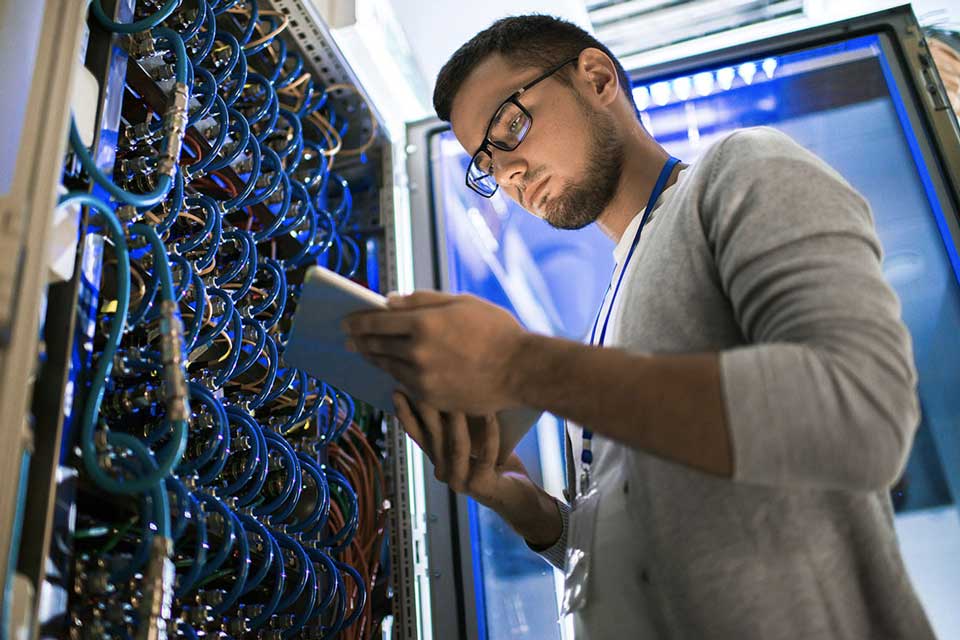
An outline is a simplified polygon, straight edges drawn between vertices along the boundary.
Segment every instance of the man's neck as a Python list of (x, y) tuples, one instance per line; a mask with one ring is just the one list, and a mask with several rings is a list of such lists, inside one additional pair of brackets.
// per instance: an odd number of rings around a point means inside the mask
[[(617, 191), (610, 203), (596, 221), (601, 230), (617, 244), (634, 217), (646, 206), (669, 154), (657, 142), (643, 132), (638, 126), (636, 131), (630, 131), (624, 150), (624, 165)], [(676, 180), (681, 166), (677, 165), (666, 186), (672, 185)]]

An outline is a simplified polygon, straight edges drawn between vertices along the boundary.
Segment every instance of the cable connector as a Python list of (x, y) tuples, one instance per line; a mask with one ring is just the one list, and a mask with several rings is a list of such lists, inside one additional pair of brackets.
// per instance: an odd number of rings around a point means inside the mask
[(125, 47), (129, 55), (139, 61), (156, 55), (156, 51), (155, 47), (156, 41), (152, 36), (149, 31), (142, 31), (130, 35), (126, 40)]
[(140, 606), (140, 625), (137, 636), (138, 640), (166, 640), (168, 636), (168, 624), (171, 618), (174, 586), (175, 568), (171, 558), (173, 551), (173, 541), (166, 537), (156, 536), (152, 541), (149, 560), (144, 578), (143, 595)]
[(188, 398), (188, 389), (184, 367), (183, 350), (184, 341), (182, 323), (177, 302), (170, 300), (164, 300), (160, 307), (161, 329), (161, 359), (163, 366), (163, 376), (164, 396), (168, 419), (172, 421), (189, 420), (190, 408)]
[(184, 138), (188, 122), (188, 107), (190, 98), (189, 89), (185, 83), (177, 82), (173, 88), (173, 98), (164, 115), (164, 132), (166, 136), (166, 143), (158, 164), (158, 171), (162, 174), (167, 175), (171, 178), (175, 177)]

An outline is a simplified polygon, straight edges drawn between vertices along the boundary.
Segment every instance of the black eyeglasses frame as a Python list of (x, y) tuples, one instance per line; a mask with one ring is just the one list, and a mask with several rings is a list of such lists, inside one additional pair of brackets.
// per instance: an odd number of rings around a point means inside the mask
[[(557, 72), (567, 65), (579, 61), (579, 55), (563, 62), (551, 68), (516, 91), (498, 105), (494, 111), (486, 128), (483, 142), (471, 158), (465, 177), (465, 184), (472, 190), (485, 198), (490, 198), (499, 190), (499, 183), (491, 192), (483, 191), (470, 181), (471, 170), (481, 153), (486, 154), (492, 160), (492, 156), (487, 149), (491, 147), (508, 152), (515, 150), (523, 142), (533, 125), (533, 115), (520, 103), (519, 98), (533, 87)], [(529, 126), (523, 136), (512, 146), (501, 144), (488, 138), (497, 115), (505, 106), (512, 103), (529, 119)], [(486, 177), (492, 177), (492, 174), (485, 174)]]

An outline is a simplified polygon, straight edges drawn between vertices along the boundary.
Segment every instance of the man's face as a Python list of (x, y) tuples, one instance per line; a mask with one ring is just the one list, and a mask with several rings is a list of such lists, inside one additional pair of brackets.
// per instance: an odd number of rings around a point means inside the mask
[[(502, 189), (527, 210), (557, 228), (578, 230), (596, 220), (610, 202), (618, 185), (623, 163), (623, 146), (619, 139), (614, 121), (610, 114), (596, 109), (573, 88), (551, 76), (520, 96), (520, 101), (532, 116), (533, 124), (523, 141), (514, 151), (504, 151), (488, 146), (493, 158), (494, 176)], [(500, 104), (522, 86), (542, 73), (537, 68), (517, 68), (498, 55), (492, 55), (478, 65), (463, 84), (453, 103), (451, 122), (455, 136), (466, 151), (472, 155), (482, 144), (488, 123)]]

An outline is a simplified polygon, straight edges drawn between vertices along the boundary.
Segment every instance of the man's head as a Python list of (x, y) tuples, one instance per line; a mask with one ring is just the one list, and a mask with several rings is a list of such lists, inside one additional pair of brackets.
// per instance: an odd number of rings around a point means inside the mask
[[(488, 155), (484, 166), (508, 194), (528, 210), (560, 228), (580, 228), (594, 221), (605, 209), (616, 192), (622, 172), (624, 155), (622, 122), (636, 123), (637, 116), (625, 70), (604, 45), (576, 25), (548, 16), (534, 15), (501, 19), (463, 45), (439, 72), (434, 93), (434, 106), (440, 118), (451, 123), (455, 135), (470, 155), (483, 147)], [(508, 151), (484, 137), (499, 107), (518, 90), (559, 65), (563, 66), (515, 98), (532, 122), (521, 144)]]

